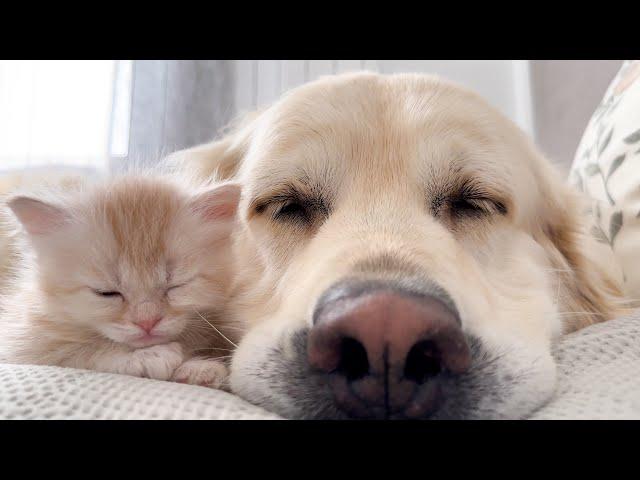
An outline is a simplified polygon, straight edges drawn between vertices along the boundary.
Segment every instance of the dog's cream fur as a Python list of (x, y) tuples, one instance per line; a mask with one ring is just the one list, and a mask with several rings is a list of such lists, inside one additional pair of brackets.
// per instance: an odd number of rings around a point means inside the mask
[[(303, 334), (311, 325), (311, 312), (320, 293), (345, 276), (363, 275), (360, 266), (371, 261), (381, 276), (410, 276), (437, 281), (451, 296), (459, 309), (465, 334), (480, 341), (471, 372), (460, 381), (440, 417), (517, 417), (527, 414), (549, 398), (555, 386), (555, 367), (550, 351), (557, 336), (609, 318), (620, 312), (621, 292), (619, 274), (595, 242), (582, 232), (580, 200), (530, 141), (514, 124), (472, 92), (434, 77), (419, 75), (383, 76), (365, 73), (324, 78), (291, 91), (269, 108), (252, 115), (221, 140), (175, 154), (172, 160), (198, 175), (240, 180), (244, 188), (240, 210), (242, 223), (235, 245), (239, 274), (233, 304), (236, 319), (247, 322), (248, 332), (239, 346), (232, 365), (232, 389), (248, 399), (291, 417), (340, 416), (311, 384), (315, 377), (305, 364)], [(470, 182), (481, 195), (486, 214), (457, 215), (450, 202)], [(278, 218), (278, 210), (295, 196), (310, 203), (308, 221)]]

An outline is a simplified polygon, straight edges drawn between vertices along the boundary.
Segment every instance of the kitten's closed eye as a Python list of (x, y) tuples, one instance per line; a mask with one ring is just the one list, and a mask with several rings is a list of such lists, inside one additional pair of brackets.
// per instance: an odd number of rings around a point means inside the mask
[(116, 291), (108, 291), (96, 289), (92, 289), (93, 292), (97, 295), (101, 297), (113, 298), (117, 297), (123, 299), (124, 299), (124, 297), (120, 292)]
[(175, 290), (186, 286), (198, 277), (198, 275), (196, 275), (180, 283), (173, 284), (168, 286), (165, 291), (165, 295), (166, 294)]
[(171, 291), (182, 287), (186, 285), (187, 282), (180, 284), (178, 284), (167, 287), (166, 291), (167, 293)]

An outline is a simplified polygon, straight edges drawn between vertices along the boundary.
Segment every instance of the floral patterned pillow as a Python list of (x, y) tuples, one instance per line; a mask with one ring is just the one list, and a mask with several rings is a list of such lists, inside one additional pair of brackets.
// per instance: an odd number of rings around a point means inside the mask
[(595, 111), (584, 133), (578, 148), (570, 174), (570, 182), (593, 199), (591, 212), (594, 216), (591, 231), (598, 241), (611, 248), (622, 270), (626, 293), (633, 298), (640, 298), (640, 60), (625, 62), (609, 87), (601, 103)]

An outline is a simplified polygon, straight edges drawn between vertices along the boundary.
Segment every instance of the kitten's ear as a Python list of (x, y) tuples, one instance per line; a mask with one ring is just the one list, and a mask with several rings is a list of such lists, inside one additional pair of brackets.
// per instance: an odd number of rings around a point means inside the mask
[(19, 221), (30, 235), (43, 235), (52, 233), (65, 224), (69, 217), (67, 213), (62, 209), (58, 207), (39, 200), (24, 196), (18, 196), (9, 200), (7, 204)]
[(205, 219), (211, 221), (228, 220), (235, 216), (240, 198), (241, 188), (239, 184), (235, 183), (225, 183), (208, 191), (198, 195), (191, 201), (191, 208)]

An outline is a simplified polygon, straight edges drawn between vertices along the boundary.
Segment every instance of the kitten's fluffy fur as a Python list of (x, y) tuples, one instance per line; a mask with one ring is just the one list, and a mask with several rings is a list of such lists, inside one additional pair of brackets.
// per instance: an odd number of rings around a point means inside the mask
[(168, 179), (129, 175), (63, 192), (48, 191), (34, 196), (13, 196), (7, 203), (24, 229), (26, 241), (20, 274), (14, 284), (3, 290), (0, 344), (0, 362), (58, 365), (222, 387), (226, 379), (226, 367), (222, 361), (210, 357), (228, 357), (239, 327), (226, 324), (222, 310), (232, 275), (230, 235), (241, 190), (234, 183), (199, 189), (197, 194)]

